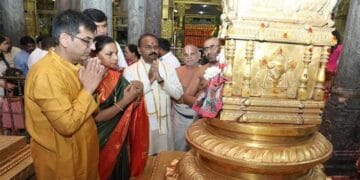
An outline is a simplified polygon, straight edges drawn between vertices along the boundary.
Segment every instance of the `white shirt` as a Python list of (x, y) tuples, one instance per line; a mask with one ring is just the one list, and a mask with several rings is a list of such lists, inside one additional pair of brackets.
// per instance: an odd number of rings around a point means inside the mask
[(172, 128), (171, 122), (172, 123), (170, 111), (171, 107), (171, 97), (175, 99), (179, 99), (183, 94), (183, 90), (180, 82), (177, 76), (175, 69), (170, 67), (166, 64), (162, 62), (159, 62), (159, 73), (164, 81), (163, 87), (155, 81), (151, 84), (148, 77), (148, 72), (151, 65), (144, 62), (142, 58), (141, 59), (125, 69), (123, 75), (129, 82), (133, 80), (139, 80), (143, 83), (144, 87), (143, 91), (145, 98), (145, 102), (149, 119), (150, 130), (149, 133), (149, 154), (152, 154), (167, 150), (173, 150), (174, 146)]
[(14, 47), (11, 48), (11, 52), (9, 53), (5, 52), (7, 53), (4, 53), (5, 58), (9, 63), (11, 67), (15, 67), (14, 63), (14, 59), (17, 53), (18, 53), (22, 50), (20, 48), (12, 46)]
[(169, 51), (169, 52), (161, 57), (160, 56), (160, 61), (164, 62), (166, 64), (171, 67), (175, 69), (181, 66), (180, 65), (180, 64), (178, 59), (173, 55), (171, 51)]
[(37, 47), (34, 51), (33, 50), (29, 56), (27, 63), (29, 69), (30, 69), (32, 65), (33, 65), (46, 55), (48, 52), (49, 51), (43, 50)]
[(121, 68), (126, 68), (128, 66), (123, 53), (121, 48), (119, 44), (118, 45), (118, 41), (117, 43), (115, 40), (118, 51), (118, 55), (117, 53), (118, 59), (118, 66)]

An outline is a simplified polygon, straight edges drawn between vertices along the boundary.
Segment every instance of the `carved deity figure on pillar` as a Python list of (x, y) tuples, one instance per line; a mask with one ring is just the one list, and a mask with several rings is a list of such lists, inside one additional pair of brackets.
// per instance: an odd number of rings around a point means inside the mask
[(218, 118), (202, 118), (190, 126), (186, 133), (186, 138), (192, 148), (174, 167), (172, 175), (177, 179), (325, 179), (326, 175), (322, 172), (322, 163), (329, 159), (332, 153), (332, 145), (325, 137), (318, 132), (319, 126), (322, 122), (321, 115), (324, 104), (323, 90), (325, 65), (329, 56), (330, 47), (336, 43), (331, 32), (334, 30), (330, 14), (337, 0), (323, 0), (315, 1), (307, 0), (291, 1), (269, 0), (222, 0), (223, 11), (220, 37), (225, 39), (225, 56), (227, 68), (223, 75), (231, 77), (229, 82), (225, 84), (222, 100), (223, 105)]

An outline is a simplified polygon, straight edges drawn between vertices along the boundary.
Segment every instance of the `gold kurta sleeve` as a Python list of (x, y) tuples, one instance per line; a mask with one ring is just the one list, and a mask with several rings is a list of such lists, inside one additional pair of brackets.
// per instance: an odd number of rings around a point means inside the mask
[(48, 74), (42, 76), (38, 76), (36, 80), (33, 84), (33, 89), (32, 93), (33, 101), (39, 106), (53, 128), (60, 134), (64, 136), (70, 136), (76, 132), (82, 125), (91, 115), (95, 110), (97, 106), (90, 94), (82, 90), (74, 97), (70, 94), (66, 88), (66, 83), (61, 82), (61, 78), (54, 73)]
[(97, 105), (93, 98), (90, 94), (83, 90), (78, 77), (78, 68), (50, 51), (44, 58), (32, 67), (27, 77), (25, 85), (25, 102), (26, 124), (27, 130), (31, 136), (31, 148), (37, 179), (98, 179), (98, 161), (99, 149), (98, 140), (95, 122), (91, 115), (97, 109)]

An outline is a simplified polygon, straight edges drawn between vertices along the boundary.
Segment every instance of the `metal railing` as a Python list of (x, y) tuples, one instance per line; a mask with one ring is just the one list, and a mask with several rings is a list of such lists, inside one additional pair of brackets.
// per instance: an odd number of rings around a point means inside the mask
[[(19, 117), (21, 122), (19, 123), (25, 124), (24, 102), (23, 97), (23, 90), (25, 79), (22, 75), (18, 75), (20, 76), (0, 76), (0, 80), (4, 80), (4, 90), (3, 105), (7, 105), (7, 108), (1, 106), (1, 112), (0, 131), (0, 135), (4, 134), (5, 130), (9, 132), (5, 135), (19, 135), (19, 130), (21, 130), (16, 127), (15, 120), (16, 120), (15, 116)], [(10, 118), (10, 128), (8, 127), (4, 128), (3, 123), (3, 118), (6, 116), (2, 116), (6, 113), (8, 113)], [(15, 112), (14, 109), (13, 104), (16, 103), (21, 107), (17, 107), (19, 108), (19, 112)], [(15, 88), (11, 89), (8, 87), (9, 83), (14, 84)], [(3, 109), (7, 109), (7, 112), (4, 112)]]

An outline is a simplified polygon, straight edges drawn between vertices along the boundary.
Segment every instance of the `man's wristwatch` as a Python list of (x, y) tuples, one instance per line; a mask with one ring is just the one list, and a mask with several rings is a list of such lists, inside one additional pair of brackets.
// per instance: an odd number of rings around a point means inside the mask
[(161, 80), (158, 81), (158, 84), (160, 84), (164, 83), (164, 81), (161, 77)]

